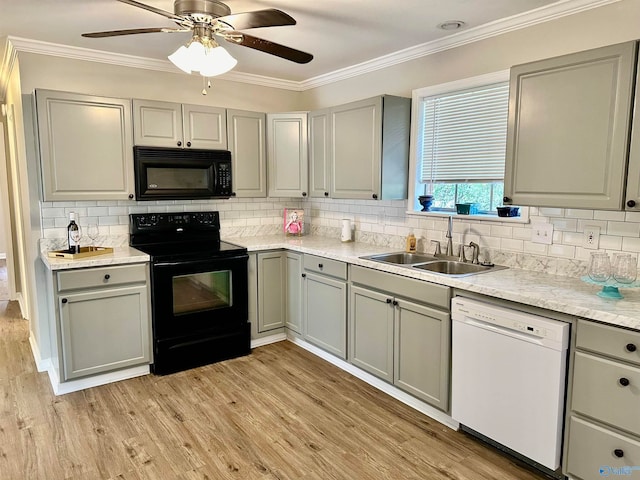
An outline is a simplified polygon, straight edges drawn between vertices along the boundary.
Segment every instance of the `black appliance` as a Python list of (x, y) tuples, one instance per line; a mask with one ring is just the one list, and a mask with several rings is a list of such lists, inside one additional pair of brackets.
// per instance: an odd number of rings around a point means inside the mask
[(151, 290), (154, 361), (150, 369), (157, 374), (167, 374), (243, 355), (250, 354), (250, 324), (248, 320), (248, 255), (246, 249), (220, 240), (219, 213), (214, 211), (202, 212), (130, 214), (130, 246), (151, 255)]
[(199, 199), (216, 198), (229, 198), (232, 194), (232, 181), (231, 152), (224, 150), (207, 150), (134, 146), (134, 155), (135, 189), (137, 200)]

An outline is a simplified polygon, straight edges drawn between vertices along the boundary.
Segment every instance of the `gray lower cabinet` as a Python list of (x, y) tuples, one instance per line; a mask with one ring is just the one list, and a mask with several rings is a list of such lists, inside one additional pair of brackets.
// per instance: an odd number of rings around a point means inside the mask
[(262, 333), (268, 331), (284, 327), (285, 323), (286, 301), (286, 253), (281, 251), (257, 253), (257, 296), (258, 302), (257, 321), (258, 333)]
[(299, 334), (303, 333), (302, 325), (303, 311), (303, 294), (302, 290), (303, 286), (302, 278), (303, 268), (303, 254), (292, 252), (286, 252), (286, 297), (285, 324), (287, 328)]
[(61, 379), (65, 381), (138, 365), (149, 364), (151, 360), (151, 338), (148, 281), (148, 266), (144, 264), (60, 271), (53, 275), (56, 287), (55, 298), (57, 305), (59, 356)]
[(609, 476), (633, 475), (632, 467), (640, 466), (640, 376), (640, 333), (581, 320), (576, 327), (576, 343), (565, 449), (565, 473), (573, 478), (584, 480), (593, 480)]
[(36, 90), (35, 96), (37, 113), (38, 132), (42, 169), (43, 201), (122, 200), (134, 198), (134, 180), (131, 100), (127, 99), (109, 98), (46, 90)]
[(450, 288), (352, 265), (351, 274), (349, 332), (349, 362), (422, 400), (445, 411), (449, 409), (450, 347), (450, 323), (449, 304), (451, 295)]
[(554, 207), (621, 210), (625, 199), (625, 186), (627, 182), (629, 207), (639, 207), (640, 157), (629, 164), (629, 180), (626, 179), (637, 46), (635, 41), (619, 44), (511, 67), (508, 129), (504, 187), (505, 203)]
[(304, 339), (313, 344), (341, 358), (346, 360), (347, 352), (346, 336), (347, 332), (347, 265), (342, 262), (312, 255), (304, 254), (303, 306), (303, 321)]

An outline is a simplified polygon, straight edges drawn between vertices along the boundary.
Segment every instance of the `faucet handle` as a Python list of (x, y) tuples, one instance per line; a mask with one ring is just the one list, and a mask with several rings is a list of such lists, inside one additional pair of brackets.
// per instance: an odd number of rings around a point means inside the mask
[(478, 264), (479, 262), (478, 258), (479, 256), (479, 245), (472, 241), (469, 243), (469, 247), (473, 248), (472, 255), (472, 263), (474, 264)]
[(459, 258), (458, 261), (461, 262), (466, 263), (467, 260), (465, 256), (465, 250), (464, 252), (465, 246), (464, 244), (460, 244), (459, 254)]
[(441, 255), (441, 246), (439, 241), (437, 240), (431, 240), (431, 244), (435, 244), (435, 248), (434, 255)]

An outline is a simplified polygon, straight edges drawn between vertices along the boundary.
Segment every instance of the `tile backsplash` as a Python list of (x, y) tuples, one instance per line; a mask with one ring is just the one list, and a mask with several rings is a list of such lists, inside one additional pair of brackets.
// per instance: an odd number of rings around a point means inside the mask
[[(283, 208), (304, 208), (307, 233), (329, 236), (339, 238), (342, 218), (349, 218), (354, 226), (356, 241), (400, 249), (404, 249), (406, 236), (413, 232), (418, 239), (418, 249), (423, 252), (433, 251), (432, 240), (440, 241), (444, 247), (447, 218), (406, 214), (406, 201), (385, 201), (363, 200), (263, 198), (253, 199), (234, 198), (227, 200), (166, 201), (143, 202), (127, 201), (95, 202), (41, 202), (43, 229), (42, 236), (48, 239), (65, 238), (70, 210), (78, 213), (81, 228), (93, 222), (99, 225), (100, 237), (128, 235), (128, 214), (133, 213), (148, 213), (214, 210), (220, 211), (222, 235), (227, 237), (278, 234), (282, 232)], [(598, 226), (600, 230), (599, 248), (610, 253), (631, 253), (637, 257), (640, 252), (640, 212), (627, 212), (529, 207), (530, 223), (514, 223), (506, 221), (486, 221), (460, 216), (454, 217), (453, 230), (454, 251), (458, 251), (458, 246), (473, 241), (480, 245), (481, 258), (513, 267), (571, 276), (584, 275), (591, 250), (582, 247), (584, 226)], [(532, 243), (531, 238), (533, 227), (541, 222), (554, 224), (553, 241), (551, 245)]]

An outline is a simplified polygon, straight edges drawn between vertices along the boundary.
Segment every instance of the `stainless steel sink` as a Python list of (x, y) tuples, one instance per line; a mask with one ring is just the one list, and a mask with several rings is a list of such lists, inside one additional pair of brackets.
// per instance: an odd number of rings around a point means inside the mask
[(401, 265), (413, 265), (438, 260), (436, 257), (428, 255), (400, 252), (397, 253), (381, 254), (362, 257), (361, 258), (380, 262)]
[(416, 265), (412, 267), (434, 273), (450, 276), (464, 276), (482, 273), (504, 269), (508, 267), (496, 265), (491, 266), (479, 264), (466, 263), (450, 260), (439, 260), (435, 261)]

